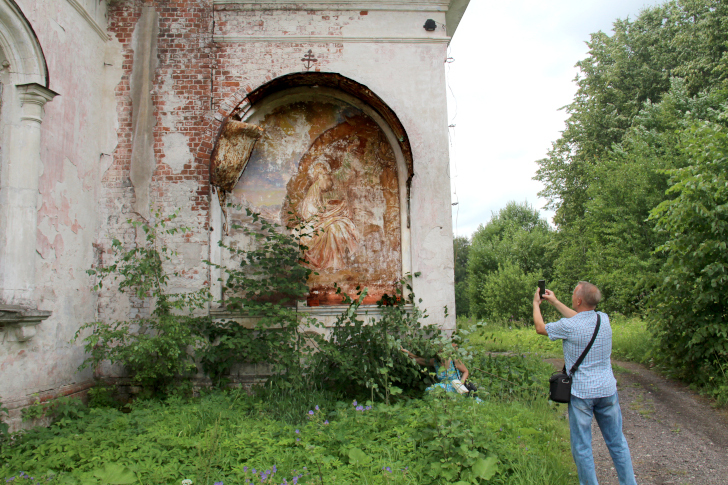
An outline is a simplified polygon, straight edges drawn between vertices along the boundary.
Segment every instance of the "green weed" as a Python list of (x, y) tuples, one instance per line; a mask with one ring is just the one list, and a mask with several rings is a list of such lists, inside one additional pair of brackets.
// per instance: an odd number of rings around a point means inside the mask
[[(523, 483), (539, 468), (546, 477), (559, 477), (554, 483), (573, 483), (566, 424), (544, 399), (529, 403), (488, 398), (482, 403), (456, 395), (429, 396), (426, 400), (404, 400), (392, 405), (337, 401), (322, 391), (302, 392), (300, 398), (271, 389), (254, 393), (214, 391), (188, 402), (180, 398), (136, 402), (128, 415), (112, 408), (91, 408), (86, 416), (16, 435), (13, 443), (0, 451), (0, 476), (9, 479), (22, 471), (32, 477), (51, 478), (50, 483), (133, 483), (124, 481), (103, 481), (112, 474), (143, 484), (177, 484), (188, 478), (196, 485), (219, 483), (241, 484), (250, 479), (254, 483), (280, 483), (298, 476), (297, 483), (386, 484), (497, 483)], [(295, 416), (281, 413), (286, 406), (305, 411)], [(283, 402), (273, 403), (276, 391)], [(308, 400), (308, 410), (301, 403)]]
[(563, 356), (561, 342), (557, 341), (552, 342), (546, 337), (537, 334), (532, 326), (513, 325), (505, 323), (477, 322), (467, 319), (458, 319), (458, 329), (472, 329), (469, 339), (470, 344), (482, 351), (489, 352), (537, 353), (543, 357), (549, 358)]
[(651, 361), (657, 346), (657, 342), (647, 328), (646, 322), (639, 318), (627, 318), (616, 313), (610, 320), (612, 331), (612, 357), (616, 359), (636, 362), (645, 364)]

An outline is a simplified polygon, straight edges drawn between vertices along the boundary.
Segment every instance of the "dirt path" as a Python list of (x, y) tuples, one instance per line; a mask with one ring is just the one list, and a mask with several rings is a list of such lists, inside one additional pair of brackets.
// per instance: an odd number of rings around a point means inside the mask
[[(636, 477), (639, 485), (728, 485), (728, 415), (713, 408), (702, 398), (682, 384), (664, 378), (638, 364), (612, 361), (617, 367), (616, 375), (623, 418), (623, 428), (630, 447)], [(596, 469), (600, 485), (618, 485), (618, 480), (607, 448), (595, 421), (592, 429)]]

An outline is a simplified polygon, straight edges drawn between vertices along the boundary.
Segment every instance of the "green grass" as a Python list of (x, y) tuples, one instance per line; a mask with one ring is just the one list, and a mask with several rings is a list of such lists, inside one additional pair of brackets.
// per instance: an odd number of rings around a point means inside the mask
[(32, 483), (19, 475), (21, 471), (46, 483), (87, 484), (117, 483), (156, 484), (179, 484), (187, 478), (197, 485), (261, 483), (260, 472), (271, 471), (265, 483), (290, 483), (299, 475), (298, 483), (351, 484), (529, 484), (576, 483), (576, 475), (569, 452), (568, 425), (563, 418), (563, 410), (546, 401), (544, 381), (550, 368), (537, 358), (521, 357), (494, 358), (477, 354), (472, 363), (474, 380), (479, 384), (483, 403), (456, 395), (436, 396), (404, 400), (390, 406), (367, 403), (359, 411), (352, 401), (340, 401), (332, 394), (315, 389), (297, 392), (270, 389), (252, 396), (241, 391), (213, 392), (193, 400), (139, 401), (128, 414), (113, 408), (91, 408), (64, 418), (48, 428), (37, 428), (18, 436), (0, 450), (0, 478), (17, 477), (14, 483)]
[[(532, 326), (512, 325), (501, 323), (492, 323), (480, 322), (480, 326), (474, 319), (459, 318), (458, 323), (458, 329), (471, 328), (475, 331), (468, 336), (471, 345), (481, 351), (492, 352), (534, 353), (544, 358), (558, 358), (563, 356), (561, 341), (550, 341), (547, 336), (538, 335)], [(620, 315), (616, 315), (609, 320), (612, 328), (612, 358), (619, 360), (647, 363), (652, 359), (656, 346), (656, 342), (648, 330), (645, 321), (639, 318), (628, 318)]]
[(653, 359), (657, 344), (651, 333), (648, 331), (646, 322), (639, 318), (628, 318), (620, 315), (616, 315), (611, 319), (611, 323), (613, 334), (612, 341), (613, 345), (612, 350), (612, 357), (619, 360), (630, 361), (645, 364), (649, 363)]
[(537, 334), (532, 326), (524, 326), (520, 324), (512, 324), (497, 322), (477, 322), (473, 319), (459, 318), (458, 323), (458, 329), (466, 329), (470, 328), (474, 331), (467, 336), (470, 345), (482, 352), (534, 353), (546, 358), (562, 357), (562, 346), (560, 341), (553, 342), (546, 337)]

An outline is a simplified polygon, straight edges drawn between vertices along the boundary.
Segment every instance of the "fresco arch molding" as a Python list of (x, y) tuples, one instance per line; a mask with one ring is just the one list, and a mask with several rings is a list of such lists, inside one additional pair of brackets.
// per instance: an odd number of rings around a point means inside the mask
[[(275, 79), (246, 94), (237, 93), (216, 117), (220, 127), (225, 118), (255, 123), (257, 117), (279, 106), (303, 100), (316, 100), (335, 99), (359, 109), (375, 122), (387, 138), (396, 159), (400, 206), (401, 266), (402, 276), (411, 272), (412, 264), (410, 242), (409, 197), (413, 171), (412, 156), (408, 138), (403, 126), (394, 112), (375, 94), (365, 86), (335, 73), (295, 73)], [(215, 198), (211, 198), (211, 260), (214, 262), (222, 257), (217, 254), (215, 241), (223, 239), (223, 234), (216, 234), (222, 226), (220, 219), (222, 215)], [(214, 274), (211, 281), (217, 281)]]

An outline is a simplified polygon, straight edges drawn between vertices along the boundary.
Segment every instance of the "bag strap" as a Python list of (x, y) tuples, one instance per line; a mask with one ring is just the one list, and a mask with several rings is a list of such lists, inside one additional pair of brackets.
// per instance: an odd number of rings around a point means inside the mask
[[(597, 323), (593, 334), (590, 341), (578, 359), (574, 364), (571, 369), (569, 373), (569, 377), (572, 377), (583, 360), (591, 348), (595, 340), (599, 330), (600, 326), (600, 316), (597, 311)], [(565, 372), (565, 366), (564, 369)]]
[(452, 362), (451, 360), (451, 365), (452, 365), (456, 373), (457, 379), (461, 381), (462, 382), (461, 376), (459, 371), (455, 365), (453, 360)]

